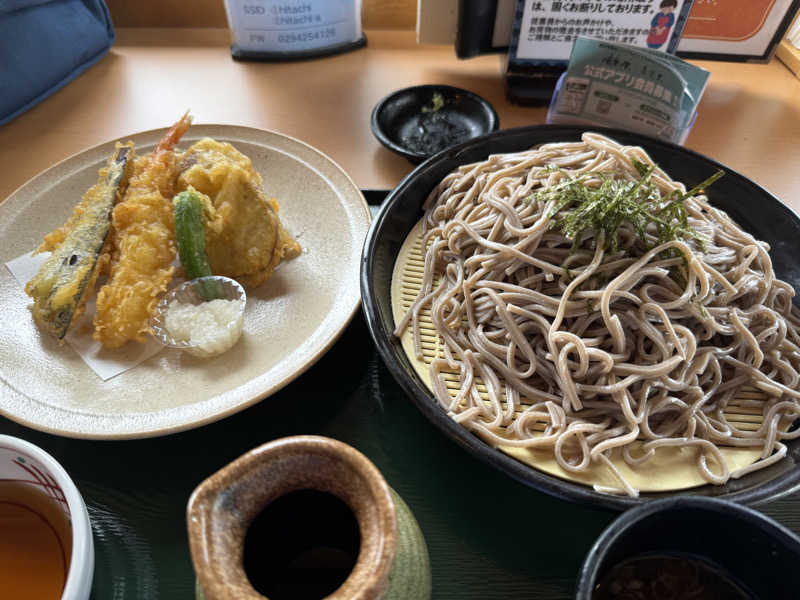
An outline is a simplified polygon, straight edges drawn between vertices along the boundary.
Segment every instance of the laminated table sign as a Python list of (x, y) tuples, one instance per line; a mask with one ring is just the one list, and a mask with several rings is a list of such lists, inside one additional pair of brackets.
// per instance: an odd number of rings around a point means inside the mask
[(102, 58), (114, 42), (114, 32), (107, 6), (103, 0), (6, 0), (0, 3), (0, 106), (0, 125), (12, 120), (64, 86)]
[(738, 3), (724, 2), (717, 0), (696, 1), (688, 18), (677, 52), (683, 58), (694, 59), (765, 63), (770, 60), (800, 7), (800, 0), (750, 0)]
[(671, 54), (675, 53), (693, 0), (597, 0), (590, 2), (567, 0), (517, 0), (516, 13), (514, 18), (506, 72), (507, 95), (509, 99), (520, 104), (541, 104), (549, 102), (557, 80), (565, 70), (575, 41), (580, 35), (612, 42), (618, 42)]
[(224, 0), (232, 39), (231, 54), (235, 60), (282, 61), (314, 58), (360, 48), (366, 45), (366, 38), (362, 30), (361, 19), (361, 0), (232, 0)]

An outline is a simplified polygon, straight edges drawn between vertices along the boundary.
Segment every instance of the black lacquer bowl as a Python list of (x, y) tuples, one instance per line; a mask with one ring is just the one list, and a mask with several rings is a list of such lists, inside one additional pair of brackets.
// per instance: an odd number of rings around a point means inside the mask
[(639, 558), (667, 556), (697, 561), (714, 569), (753, 598), (776, 600), (789, 600), (797, 597), (800, 575), (796, 566), (800, 560), (800, 538), (788, 529), (756, 510), (717, 498), (677, 497), (649, 503), (626, 512), (613, 521), (597, 540), (586, 557), (579, 573), (575, 600), (591, 600), (597, 586), (616, 565)]
[(417, 164), (444, 149), (497, 130), (499, 121), (496, 111), (485, 99), (470, 91), (448, 85), (419, 85), (398, 90), (385, 97), (375, 106), (371, 115), (371, 129), (377, 140), (387, 148), (405, 157), (413, 164)]
[[(391, 192), (371, 226), (363, 250), (361, 270), (361, 290), (364, 312), (373, 338), (384, 361), (398, 383), (423, 414), (462, 448), (521, 482), (554, 496), (616, 510), (620, 510), (677, 493), (643, 493), (637, 498), (611, 496), (595, 492), (592, 488), (551, 476), (516, 460), (487, 444), (448, 417), (414, 369), (399, 342), (392, 334), (394, 327), (390, 293), (393, 268), (400, 248), (412, 228), (422, 216), (421, 206), (429, 193), (445, 175), (460, 165), (486, 159), (490, 154), (521, 151), (542, 143), (558, 141), (578, 141), (585, 127), (545, 125), (498, 131), (440, 152), (417, 167)], [(762, 187), (711, 159), (681, 147), (632, 133), (612, 129), (592, 128), (626, 145), (640, 145), (673, 179), (681, 181), (690, 189), (721, 167), (727, 174), (717, 181), (709, 192), (712, 203), (725, 211), (754, 236), (770, 243), (772, 260), (777, 276), (800, 290), (800, 220), (795, 213)], [(723, 497), (742, 504), (755, 505), (778, 498), (800, 488), (800, 441), (793, 441), (785, 458), (771, 466), (720, 486), (709, 485), (678, 492), (682, 495)]]

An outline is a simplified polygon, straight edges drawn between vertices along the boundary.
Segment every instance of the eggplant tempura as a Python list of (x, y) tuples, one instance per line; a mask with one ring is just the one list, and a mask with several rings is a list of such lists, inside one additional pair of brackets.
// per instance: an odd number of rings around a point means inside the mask
[(103, 271), (109, 260), (108, 250), (113, 208), (119, 194), (123, 192), (127, 184), (134, 152), (132, 144), (117, 144), (113, 154), (99, 173), (98, 182), (87, 191), (65, 224), (47, 235), (35, 253), (50, 251), (51, 255), (42, 266), (36, 276), (29, 281), (25, 288), (26, 293), (34, 298), (32, 312), (35, 319), (41, 326), (59, 339), (63, 338), (72, 322), (84, 311), (86, 301), (93, 291), (97, 277)]
[(39, 326), (61, 339), (94, 290), (96, 276), (107, 274), (109, 279), (98, 290), (93, 337), (109, 348), (119, 347), (131, 340), (144, 343), (150, 334), (150, 321), (175, 272), (176, 258), (175, 225), (172, 196), (191, 186), (208, 197), (205, 236), (209, 261), (214, 273), (234, 278), (249, 288), (265, 283), (279, 263), (300, 254), (300, 247), (285, 230), (278, 217), (278, 202), (264, 195), (261, 177), (253, 168), (250, 160), (230, 145), (206, 138), (182, 153), (176, 150), (177, 144), (192, 122), (188, 112), (169, 130), (151, 153), (134, 158), (133, 143), (119, 144), (100, 174), (98, 183), (87, 192), (66, 223), (47, 235), (37, 251), (53, 252), (36, 277), (25, 288), (34, 301), (32, 313)]

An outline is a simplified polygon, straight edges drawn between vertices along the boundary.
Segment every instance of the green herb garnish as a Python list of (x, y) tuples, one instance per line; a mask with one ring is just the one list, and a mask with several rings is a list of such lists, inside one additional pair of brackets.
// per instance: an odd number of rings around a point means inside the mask
[(432, 97), (432, 103), (430, 107), (426, 106), (422, 106), (422, 112), (436, 112), (442, 108), (445, 104), (444, 98), (441, 93), (435, 92)]
[[(606, 173), (591, 173), (575, 178), (569, 178), (554, 186), (536, 192), (531, 198), (545, 203), (554, 202), (549, 216), (553, 217), (550, 227), (559, 229), (564, 235), (573, 241), (573, 251), (578, 249), (584, 240), (590, 238), (598, 239), (604, 233), (604, 250), (615, 252), (621, 247), (620, 227), (627, 222), (635, 230), (645, 251), (667, 242), (679, 239), (696, 239), (704, 248), (705, 238), (688, 225), (688, 214), (684, 200), (702, 191), (725, 173), (720, 170), (684, 194), (676, 190), (662, 196), (652, 181), (654, 166), (635, 161), (634, 165), (641, 178), (636, 181), (619, 180)], [(591, 185), (587, 185), (588, 180), (593, 180)]]

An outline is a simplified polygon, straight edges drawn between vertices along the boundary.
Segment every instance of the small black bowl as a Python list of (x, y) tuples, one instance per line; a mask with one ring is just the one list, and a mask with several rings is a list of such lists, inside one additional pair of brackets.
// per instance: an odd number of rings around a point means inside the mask
[(576, 600), (591, 600), (593, 591), (610, 569), (624, 561), (643, 556), (664, 555), (698, 560), (712, 567), (758, 599), (785, 600), (796, 598), (800, 587), (800, 538), (789, 530), (756, 510), (722, 499), (702, 497), (678, 497), (655, 501), (627, 511), (610, 524), (594, 544), (582, 565), (577, 584)]
[(371, 117), (371, 129), (376, 138), (387, 148), (405, 157), (415, 165), (449, 147), (496, 130), (500, 123), (495, 110), (486, 100), (467, 90), (445, 85), (420, 85), (399, 90), (382, 99), (374, 108)]

